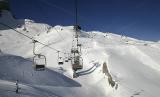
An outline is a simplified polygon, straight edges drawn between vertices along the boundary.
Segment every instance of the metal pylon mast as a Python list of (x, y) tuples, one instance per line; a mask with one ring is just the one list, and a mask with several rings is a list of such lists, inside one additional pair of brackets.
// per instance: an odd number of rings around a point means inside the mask
[(75, 29), (76, 41), (77, 41), (76, 46), (78, 50), (78, 41), (79, 43), (78, 38), (79, 40), (78, 35), (78, 28), (77, 30), (78, 22), (78, 2), (79, 1), (75, 0), (75, 17), (76, 25), (75, 23), (76, 28)]

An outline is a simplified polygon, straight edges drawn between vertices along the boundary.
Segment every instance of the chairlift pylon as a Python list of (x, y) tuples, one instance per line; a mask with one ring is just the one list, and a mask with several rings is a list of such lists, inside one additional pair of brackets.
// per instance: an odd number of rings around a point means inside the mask
[(81, 44), (79, 44), (79, 34), (78, 33), (80, 32), (81, 28), (78, 24), (78, 15), (77, 10), (78, 12), (78, 5), (77, 7), (78, 3), (77, 0), (75, 0), (75, 15), (76, 17), (75, 18), (76, 22), (75, 20), (76, 24), (74, 26), (75, 35), (76, 43), (74, 43), (78, 45), (72, 47), (71, 52), (72, 55), (73, 53), (73, 59), (72, 57), (71, 61), (73, 72), (73, 78), (74, 78), (78, 77), (76, 71), (82, 69), (83, 67), (83, 60), (81, 56)]
[(81, 28), (80, 26), (76, 24), (75, 26), (74, 24), (74, 30), (76, 33), (75, 38), (78, 38), (79, 34), (78, 36), (78, 32), (82, 29)]
[(77, 24), (75, 25), (74, 26), (74, 30), (78, 31), (81, 30), (81, 26)]

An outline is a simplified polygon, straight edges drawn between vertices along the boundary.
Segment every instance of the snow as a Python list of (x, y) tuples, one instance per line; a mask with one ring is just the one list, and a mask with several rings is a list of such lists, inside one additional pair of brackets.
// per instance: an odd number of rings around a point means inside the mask
[[(5, 11), (2, 13), (8, 17), (0, 17), (0, 22), (7, 24), (12, 27), (16, 30), (51, 47), (56, 49), (55, 51), (43, 45), (36, 43), (36, 53), (40, 53), (46, 56), (47, 60), (47, 67), (45, 71), (35, 71), (32, 64), (33, 50), (33, 44), (31, 40), (17, 33), (11, 29), (5, 27), (0, 25), (0, 67), (0, 97), (18, 97), (16, 96), (25, 97), (137, 97), (159, 97), (160, 83), (159, 84), (160, 76), (160, 46), (159, 42), (155, 42), (139, 40), (125, 36), (115, 34), (107, 32), (108, 33), (104, 33), (96, 31), (89, 32), (81, 31), (79, 41), (82, 45), (83, 70), (78, 71), (79, 77), (75, 78), (72, 77), (73, 73), (70, 61), (66, 62), (62, 65), (58, 65), (58, 54), (56, 50), (63, 51), (61, 52), (69, 53), (72, 47), (72, 42), (74, 33), (73, 26), (60, 26), (60, 25), (53, 27), (46, 24), (37, 23), (32, 20), (27, 19), (23, 20), (17, 20), (13, 18), (9, 12)], [(102, 73), (103, 62), (106, 62), (110, 73), (114, 82), (116, 83), (118, 88), (111, 86), (108, 81), (108, 76)], [(20, 92), (18, 95), (15, 91), (16, 88), (16, 80), (19, 80)], [(66, 55), (62, 53), (59, 54), (65, 59)]]

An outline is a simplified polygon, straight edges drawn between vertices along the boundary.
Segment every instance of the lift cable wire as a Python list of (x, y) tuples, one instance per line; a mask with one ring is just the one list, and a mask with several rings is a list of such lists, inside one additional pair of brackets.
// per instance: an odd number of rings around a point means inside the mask
[[(74, 17), (75, 15), (75, 13), (65, 9), (65, 8), (62, 7), (52, 3), (45, 0), (39, 0), (42, 2), (48, 6), (49, 6), (59, 9), (60, 11), (65, 13)], [(87, 21), (89, 20), (87, 19), (83, 16), (82, 15), (80, 16), (79, 14), (79, 18), (80, 20), (85, 22), (86, 25), (87, 24), (88, 25), (93, 27), (93, 24), (90, 24), (89, 22), (86, 23), (86, 21)]]
[[(31, 37), (22, 33), (19, 31), (18, 31), (11, 27), (5, 24), (0, 22), (0, 24), (11, 29), (20, 34), (28, 38), (29, 39), (31, 39), (33, 41), (34, 40), (33, 37)], [(44, 46), (49, 48), (55, 51), (63, 53), (67, 53), (65, 52), (63, 52), (54, 48), (47, 45), (41, 42), (36, 40), (39, 44), (44, 45)]]
[(20, 32), (9, 26), (5, 24), (0, 22), (0, 24), (11, 29), (20, 34), (32, 40), (33, 40), (33, 38), (26, 35)]
[[(76, 26), (78, 26), (78, 6), (77, 8), (78, 4), (77, 0), (75, 0), (75, 13), (76, 17), (75, 15), (76, 19)], [(79, 37), (78, 39), (78, 32), (76, 27), (76, 31), (77, 43), (77, 47), (78, 49), (78, 44), (79, 40), (78, 42)]]
[(65, 40), (64, 39), (62, 36), (56, 28), (54, 28), (55, 30), (61, 38), (61, 39)]
[[(68, 11), (68, 10), (65, 9), (54, 4), (44, 0), (39, 0), (42, 2), (48, 5), (56, 8), (59, 9), (64, 12), (73, 16), (73, 13)], [(59, 31), (54, 27), (53, 29), (57, 32), (61, 39), (64, 40), (63, 36), (62, 36), (60, 32), (59, 34)], [(49, 44), (47, 45), (51, 45), (53, 44)], [(65, 49), (65, 51), (66, 51), (66, 50)]]
[(45, 0), (39, 0), (49, 6), (56, 8), (64, 12), (65, 13), (69, 14), (70, 15), (74, 16), (73, 12), (69, 12), (71, 11), (64, 9), (66, 8), (59, 7), (59, 6)]
[(78, 12), (78, 7), (76, 6), (78, 6), (77, 2), (78, 4), (77, 0), (75, 0), (75, 17), (76, 25), (78, 25), (78, 13), (77, 10)]
[[(62, 40), (64, 40), (63, 36), (62, 36), (58, 30), (54, 27), (55, 31), (57, 32), (61, 39)], [(64, 52), (65, 50), (64, 54), (66, 54), (65, 51), (66, 53), (66, 48), (64, 48)]]

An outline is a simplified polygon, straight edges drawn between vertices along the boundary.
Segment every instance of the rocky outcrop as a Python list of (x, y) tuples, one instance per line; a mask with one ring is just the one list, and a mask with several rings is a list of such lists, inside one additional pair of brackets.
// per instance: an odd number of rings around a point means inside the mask
[(116, 90), (118, 88), (118, 84), (115, 84), (117, 83), (113, 80), (111, 75), (108, 69), (106, 61), (105, 63), (104, 61), (102, 71), (108, 78), (108, 82), (110, 86), (111, 84), (111, 87), (115, 87)]
[(10, 9), (9, 5), (9, 1), (7, 0), (0, 0), (0, 11), (4, 10), (8, 10), (9, 12)]

